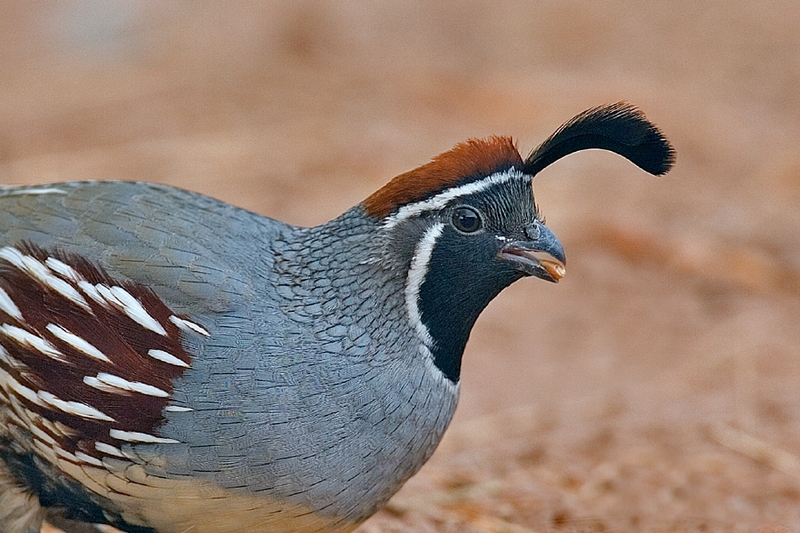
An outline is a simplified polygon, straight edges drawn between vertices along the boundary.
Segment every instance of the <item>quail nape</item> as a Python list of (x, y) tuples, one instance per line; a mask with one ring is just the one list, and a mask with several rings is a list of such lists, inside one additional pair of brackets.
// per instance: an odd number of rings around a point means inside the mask
[(524, 160), (507, 136), (467, 141), (416, 169), (400, 175), (337, 219), (308, 229), (273, 220), (189, 191), (149, 183), (83, 182), (0, 188), (0, 532), (35, 533), (45, 519), (68, 532), (88, 531), (88, 524), (108, 524), (130, 533), (347, 532), (376, 512), (432, 455), (456, 409), (462, 353), (477, 316), (501, 290), (524, 276), (555, 282), (565, 274), (563, 246), (542, 221), (533, 197), (532, 179), (542, 168), (575, 151), (598, 148), (616, 152), (651, 174), (660, 175), (671, 169), (675, 152), (660, 131), (635, 107), (621, 103), (590, 109), (567, 122)]

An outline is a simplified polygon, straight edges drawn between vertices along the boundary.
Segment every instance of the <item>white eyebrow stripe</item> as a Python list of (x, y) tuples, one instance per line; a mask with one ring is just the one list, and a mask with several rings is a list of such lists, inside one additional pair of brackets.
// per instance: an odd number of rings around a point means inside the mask
[(425, 200), (403, 206), (393, 215), (389, 216), (384, 223), (384, 228), (389, 229), (403, 221), (418, 215), (422, 212), (443, 207), (456, 198), (481, 192), (495, 185), (506, 183), (514, 179), (524, 179), (525, 174), (512, 167), (507, 170), (495, 173), (483, 179), (460, 186), (447, 189), (433, 197)]

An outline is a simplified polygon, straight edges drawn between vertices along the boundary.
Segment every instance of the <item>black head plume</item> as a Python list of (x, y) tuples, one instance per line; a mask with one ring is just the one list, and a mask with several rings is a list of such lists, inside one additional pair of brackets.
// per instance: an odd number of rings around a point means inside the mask
[(577, 151), (595, 148), (608, 150), (617, 153), (651, 174), (662, 175), (671, 169), (675, 161), (675, 152), (669, 142), (654, 124), (650, 122), (638, 108), (625, 102), (618, 102), (614, 104), (590, 109), (578, 115), (563, 125), (537, 148), (530, 155), (524, 162), (522, 169), (525, 173), (533, 176), (552, 163), (565, 156)]

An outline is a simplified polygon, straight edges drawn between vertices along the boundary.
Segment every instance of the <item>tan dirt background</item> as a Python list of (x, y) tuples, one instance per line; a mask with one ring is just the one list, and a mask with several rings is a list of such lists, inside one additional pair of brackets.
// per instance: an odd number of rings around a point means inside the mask
[(505, 291), (480, 318), (465, 356), (461, 405), (448, 435), (432, 460), (361, 532), (744, 531), (800, 531), (800, 124), (800, 5), (795, 0), (541, 1), (251, 2), (70, 0), (68, 2), (0, 2), (0, 183), (24, 183), (107, 178), (163, 182), (199, 191), (282, 220), (311, 226), (338, 215), (390, 179), (469, 137), (513, 134), (525, 154), (568, 118), (589, 107), (624, 99), (641, 107), (668, 134), (678, 151), (677, 168), (665, 178), (652, 178), (613, 154), (586, 151), (553, 165), (536, 178), (536, 198), (569, 255), (568, 275), (558, 286), (527, 279)]

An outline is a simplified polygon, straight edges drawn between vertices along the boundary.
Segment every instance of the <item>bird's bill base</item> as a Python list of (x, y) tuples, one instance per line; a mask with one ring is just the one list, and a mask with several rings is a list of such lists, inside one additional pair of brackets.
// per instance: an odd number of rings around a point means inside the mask
[(554, 282), (558, 282), (566, 273), (566, 268), (564, 262), (558, 259), (546, 251), (529, 249), (517, 246), (505, 246), (498, 255), (502, 258), (514, 262), (517, 268), (525, 274), (535, 276), (544, 280)]

